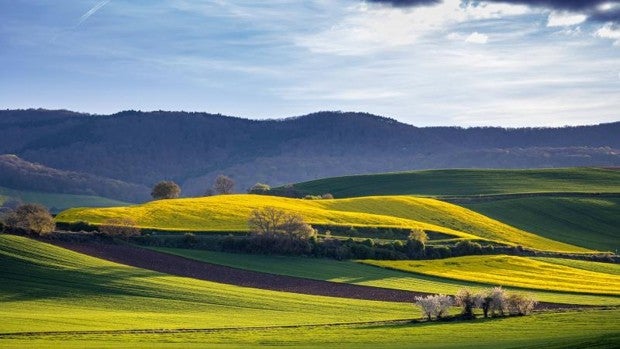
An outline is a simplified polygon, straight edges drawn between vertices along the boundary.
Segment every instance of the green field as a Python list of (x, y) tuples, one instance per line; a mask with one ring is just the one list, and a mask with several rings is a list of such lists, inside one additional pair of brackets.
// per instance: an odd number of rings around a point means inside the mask
[(439, 196), (461, 196), (524, 193), (547, 193), (578, 192), (582, 193), (603, 192), (620, 193), (620, 171), (592, 168), (566, 168), (562, 169), (512, 170), (482, 170), (478, 169), (434, 170), (363, 175), (329, 178), (295, 184), (293, 187), (303, 193), (312, 194), (332, 193), (336, 198), (353, 197), (377, 195), (416, 195)]
[(589, 250), (541, 237), (512, 227), (462, 207), (430, 198), (419, 198), (408, 196), (386, 196), (328, 200), (308, 200), (245, 194), (247, 195), (226, 195), (206, 197), (155, 201), (140, 205), (109, 208), (77, 208), (62, 212), (55, 218), (59, 222), (86, 221), (90, 223), (99, 224), (110, 218), (119, 217), (133, 219), (141, 228), (152, 228), (164, 230), (191, 231), (248, 231), (247, 221), (251, 211), (257, 208), (268, 206), (276, 207), (287, 211), (300, 213), (309, 224), (329, 224), (349, 226), (369, 226), (411, 228), (419, 228), (429, 231), (439, 232), (461, 238), (493, 241), (528, 247), (541, 250), (584, 252)]
[(620, 195), (616, 197), (595, 197), (587, 198), (565, 197), (539, 197), (499, 200), (490, 202), (468, 203), (461, 205), (478, 212), (513, 226), (549, 238), (579, 246), (604, 251), (615, 251), (620, 249)]
[[(390, 261), (368, 260), (362, 261), (363, 263), (396, 270), (430, 275), (444, 278), (533, 289), (620, 296), (620, 276), (616, 273), (612, 274), (576, 268), (562, 264), (553, 263), (553, 259), (541, 260), (515, 256), (497, 255), (495, 256), (469, 256), (450, 258), (438, 260), (412, 261)], [(616, 272), (620, 271), (620, 266), (613, 265)]]
[(205, 328), (347, 323), (352, 322), (415, 318), (420, 316), (418, 310), (407, 304), (367, 301), (303, 295), (247, 288), (167, 275), (147, 270), (125, 266), (91, 257), (23, 237), (0, 235), (0, 302), (0, 333), (55, 331), (151, 329)]
[[(352, 261), (340, 261), (312, 258), (237, 254), (187, 249), (159, 248), (152, 249), (206, 262), (262, 272), (336, 282), (340, 282), (379, 287), (433, 293), (456, 294), (458, 290), (465, 287), (477, 290), (499, 285), (497, 283), (477, 282), (451, 279), (383, 268), (363, 264)], [(612, 296), (580, 294), (575, 293), (543, 291), (539, 289), (525, 289), (513, 288), (534, 294), (538, 300), (543, 301), (570, 304), (599, 305), (620, 305), (620, 297)], [(593, 263), (588, 268), (598, 268), (593, 271), (601, 271), (601, 263), (574, 261), (569, 261), (565, 263), (575, 263), (571, 267), (585, 263)], [(561, 261), (554, 264), (561, 265)], [(582, 265), (581, 269), (587, 268)]]
[(50, 336), (32, 335), (27, 338), (20, 337), (0, 338), (0, 348), (32, 347), (67, 348), (117, 348), (121, 347), (142, 348), (249, 348), (280, 347), (309, 348), (492, 348), (544, 348), (548, 349), (617, 348), (620, 338), (619, 322), (620, 310), (606, 310), (535, 314), (531, 316), (466, 322), (419, 324), (405, 323), (346, 326), (319, 326), (292, 328), (271, 328), (248, 330), (228, 330), (213, 332), (148, 334), (110, 334), (82, 335), (70, 334)]
[(128, 205), (129, 204), (121, 201), (95, 196), (50, 193), (18, 190), (0, 187), (0, 205), (6, 200), (10, 198), (19, 199), (26, 203), (39, 203), (47, 207), (51, 212), (55, 213), (73, 207), (107, 207)]

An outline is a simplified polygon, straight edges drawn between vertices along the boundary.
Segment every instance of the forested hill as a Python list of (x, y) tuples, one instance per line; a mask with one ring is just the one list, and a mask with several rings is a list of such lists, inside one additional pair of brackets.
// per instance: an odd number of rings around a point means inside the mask
[(589, 166), (620, 166), (620, 122), (591, 126), (556, 128), (527, 128), (521, 129), (436, 127), (420, 128), (398, 122), (392, 119), (361, 113), (322, 112), (288, 119), (259, 121), (204, 113), (126, 111), (111, 115), (93, 115), (62, 111), (40, 110), (0, 110), (0, 154), (14, 154), (25, 160), (59, 170), (80, 172), (146, 186), (163, 179), (172, 179), (182, 184), (186, 195), (203, 194), (217, 174), (225, 174), (235, 179), (238, 191), (243, 191), (256, 182), (278, 185), (332, 176), (430, 168), (515, 168)]

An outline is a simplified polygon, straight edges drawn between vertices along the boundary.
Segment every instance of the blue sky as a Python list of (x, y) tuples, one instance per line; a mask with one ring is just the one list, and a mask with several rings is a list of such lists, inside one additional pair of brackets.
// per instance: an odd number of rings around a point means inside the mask
[(588, 124), (620, 120), (620, 5), (618, 1), (500, 0), (489, 1), (429, 0), (424, 1), (290, 0), (257, 1), (139, 0), (0, 0), (0, 108), (59, 108), (94, 113), (111, 113), (126, 109), (203, 111), (252, 118), (280, 118), (324, 110), (363, 111), (390, 117), (419, 126), (439, 125), (552, 126)]

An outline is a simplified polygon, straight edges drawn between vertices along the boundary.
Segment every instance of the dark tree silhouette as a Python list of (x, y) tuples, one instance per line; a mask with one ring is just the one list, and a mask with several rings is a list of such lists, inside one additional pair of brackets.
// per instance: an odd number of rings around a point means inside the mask
[(213, 191), (214, 190), (216, 194), (230, 194), (232, 193), (234, 189), (235, 183), (231, 178), (224, 175), (219, 175), (215, 180), (213, 187)]
[(161, 181), (155, 185), (152, 191), (151, 195), (155, 200), (164, 199), (169, 199), (178, 198), (181, 192), (181, 188), (173, 181)]

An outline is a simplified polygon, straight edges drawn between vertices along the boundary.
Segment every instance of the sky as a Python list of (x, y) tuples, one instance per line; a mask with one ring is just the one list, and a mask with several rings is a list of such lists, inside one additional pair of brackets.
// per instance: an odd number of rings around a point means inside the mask
[(582, 0), (306, 0), (234, 0), (0, 0), (0, 109), (33, 108), (64, 109), (105, 115), (123, 110), (175, 110), (208, 112), (255, 119), (291, 117), (324, 110), (361, 111), (389, 117), (418, 126), (556, 126), (594, 124), (620, 120), (620, 1)]

